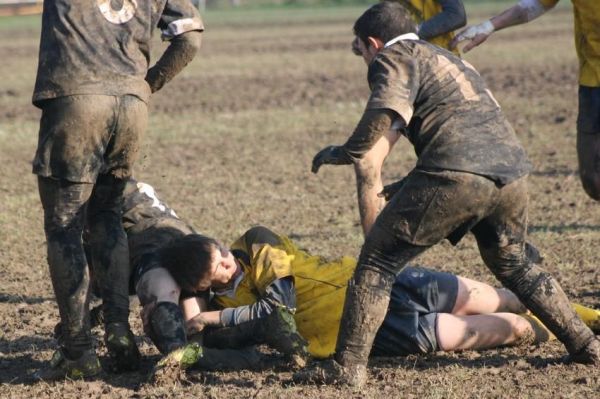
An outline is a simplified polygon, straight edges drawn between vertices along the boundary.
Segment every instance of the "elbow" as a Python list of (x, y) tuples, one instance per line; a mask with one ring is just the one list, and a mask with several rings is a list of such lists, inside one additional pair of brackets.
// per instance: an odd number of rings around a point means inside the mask
[(202, 45), (202, 32), (198, 31), (192, 31), (186, 33), (186, 40), (187, 44), (190, 49), (191, 52), (195, 55), (200, 49)]
[(466, 26), (467, 22), (467, 16), (464, 7), (461, 7), (453, 11), (451, 18), (449, 18), (450, 30), (456, 30), (465, 26)]

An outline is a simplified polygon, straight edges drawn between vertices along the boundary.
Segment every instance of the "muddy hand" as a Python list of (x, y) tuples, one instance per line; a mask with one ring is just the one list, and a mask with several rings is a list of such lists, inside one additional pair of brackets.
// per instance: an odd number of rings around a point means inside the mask
[(317, 173), (320, 167), (325, 164), (336, 165), (347, 165), (353, 163), (351, 158), (342, 146), (328, 146), (323, 149), (317, 153), (313, 159), (311, 171), (314, 173)]
[(186, 331), (188, 335), (191, 335), (199, 333), (203, 331), (207, 324), (201, 314), (200, 314), (186, 322)]

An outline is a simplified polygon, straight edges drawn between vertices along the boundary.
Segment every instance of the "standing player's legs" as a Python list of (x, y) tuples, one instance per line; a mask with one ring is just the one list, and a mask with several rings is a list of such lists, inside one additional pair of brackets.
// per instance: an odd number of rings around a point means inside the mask
[(116, 370), (134, 370), (139, 367), (140, 355), (134, 340), (134, 336), (129, 327), (129, 280), (130, 274), (129, 257), (127, 237), (122, 225), (122, 195), (126, 181), (109, 174), (103, 174), (98, 177), (93, 193), (88, 206), (87, 218), (91, 264), (93, 265), (94, 277), (99, 289), (103, 304), (105, 331), (105, 340), (109, 354), (113, 360)]
[(526, 178), (522, 178), (498, 190), (496, 197), (497, 203), (494, 210), (473, 228), (483, 260), (503, 285), (515, 293), (523, 304), (533, 312), (565, 346), (575, 361), (587, 363), (600, 363), (600, 343), (591, 331), (576, 314), (557, 281), (541, 268), (528, 260), (524, 252), (527, 220), (527, 204), (528, 200)]
[(579, 172), (583, 187), (587, 194), (596, 201), (600, 201), (600, 87), (591, 87), (579, 86), (579, 108), (577, 124), (577, 148), (579, 164)]
[(91, 262), (102, 297), (105, 321), (105, 340), (109, 354), (114, 361), (115, 370), (134, 370), (139, 367), (140, 355), (129, 327), (128, 319), (129, 313), (129, 278), (131, 274), (127, 237), (122, 224), (122, 209), (123, 193), (127, 179), (131, 176), (133, 165), (137, 157), (139, 143), (147, 125), (147, 105), (135, 96), (127, 95), (113, 98), (114, 103), (109, 140), (105, 143), (102, 166), (89, 203), (87, 216)]
[(407, 177), (401, 189), (397, 192), (378, 217), (363, 246), (353, 278), (349, 284), (337, 343), (335, 360), (347, 369), (347, 374), (352, 377), (345, 382), (359, 386), (366, 380), (366, 365), (374, 338), (387, 312), (391, 289), (396, 274), (400, 272), (407, 262), (441, 240), (451, 235), (457, 239), (469, 229), (473, 220), (477, 220), (493, 187), (493, 182), (479, 176), (454, 172), (431, 172), (414, 170)]

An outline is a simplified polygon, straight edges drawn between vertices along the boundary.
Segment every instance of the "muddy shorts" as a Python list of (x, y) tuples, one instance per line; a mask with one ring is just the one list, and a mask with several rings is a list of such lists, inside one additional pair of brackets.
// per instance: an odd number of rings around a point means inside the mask
[(373, 230), (366, 240), (378, 241), (390, 236), (396, 240), (406, 242), (416, 246), (431, 246), (447, 238), (452, 244), (458, 243), (462, 237), (480, 223), (493, 215), (492, 226), (499, 229), (505, 228), (523, 235), (526, 226), (527, 212), (527, 191), (526, 178), (522, 178), (503, 187), (497, 187), (493, 181), (485, 177), (469, 173), (449, 171), (429, 171), (414, 169), (404, 180), (401, 188), (390, 200), (377, 219)]
[(437, 313), (450, 313), (454, 307), (458, 291), (458, 280), (455, 275), (414, 267), (406, 267), (397, 277), (392, 289), (388, 312), (376, 336), (372, 351), (372, 356), (404, 356), (410, 354), (430, 353), (438, 350), (436, 331)]
[(37, 150), (33, 162), (33, 173), (45, 177), (52, 177), (78, 183), (94, 183), (99, 174), (111, 174), (120, 179), (131, 177), (133, 164), (137, 157), (139, 146), (147, 125), (147, 105), (137, 97), (130, 95), (119, 96), (99, 95), (72, 95), (44, 101), (41, 105), (42, 113)]
[(579, 86), (579, 107), (577, 123), (577, 130), (579, 133), (590, 134), (600, 134), (600, 87), (595, 87)]

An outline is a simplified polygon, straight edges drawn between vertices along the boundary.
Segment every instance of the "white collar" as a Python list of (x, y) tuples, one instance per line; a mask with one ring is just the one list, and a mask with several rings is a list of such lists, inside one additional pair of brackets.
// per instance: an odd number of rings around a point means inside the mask
[(385, 43), (384, 47), (388, 47), (402, 40), (420, 40), (417, 34), (410, 32), (412, 33), (408, 33), (400, 35), (396, 37)]

